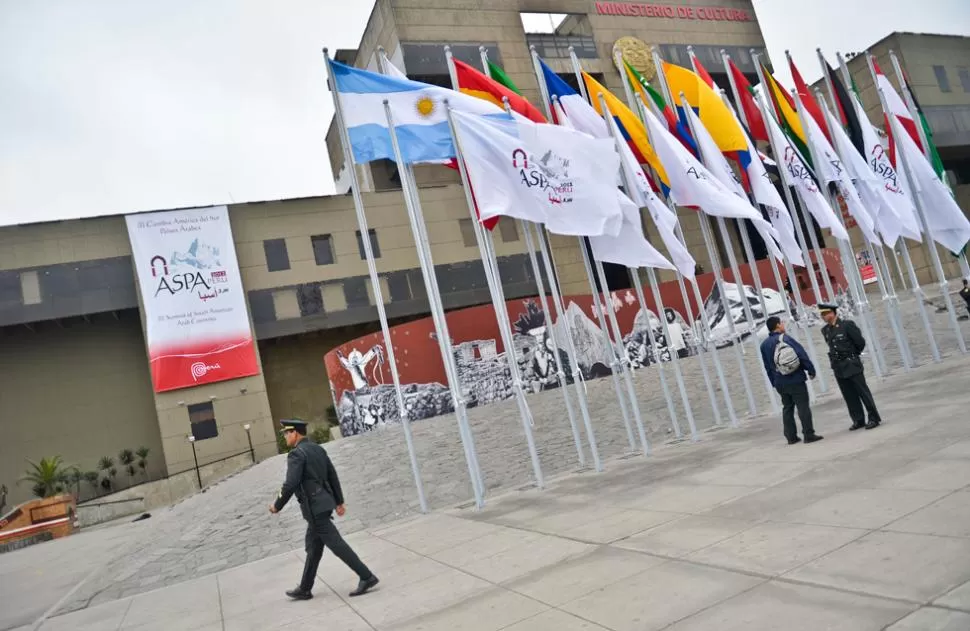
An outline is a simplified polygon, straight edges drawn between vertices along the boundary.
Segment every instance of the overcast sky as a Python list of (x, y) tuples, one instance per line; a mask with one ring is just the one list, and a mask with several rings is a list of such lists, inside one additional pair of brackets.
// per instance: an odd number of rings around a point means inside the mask
[[(320, 48), (356, 48), (372, 4), (367, 0), (77, 0), (0, 0), (0, 226), (147, 210), (327, 194), (334, 189), (324, 139), (332, 112)], [(781, 68), (784, 48), (790, 48), (807, 80), (818, 76), (814, 47), (827, 51), (858, 51), (894, 30), (970, 35), (970, 0), (816, 0), (809, 2), (754, 0), (767, 45), (785, 83), (789, 75)]]

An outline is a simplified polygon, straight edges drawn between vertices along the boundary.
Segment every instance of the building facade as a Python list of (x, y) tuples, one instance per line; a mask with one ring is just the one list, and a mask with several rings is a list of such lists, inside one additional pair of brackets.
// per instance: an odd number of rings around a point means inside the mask
[[(116, 457), (121, 449), (149, 448), (146, 478), (191, 470), (196, 456), (201, 464), (247, 452), (250, 439), (257, 459), (277, 453), (273, 419), (298, 416), (318, 425), (327, 423), (333, 402), (323, 358), (334, 347), (378, 329), (377, 313), (362, 251), (362, 238), (372, 240), (389, 318), (396, 323), (428, 314), (427, 300), (395, 167), (387, 162), (358, 168), (371, 234), (360, 235), (350, 195), (230, 205), (229, 216), (252, 328), (258, 341), (259, 375), (156, 394), (152, 386), (146, 351), (143, 304), (138, 291), (124, 217), (107, 217), (0, 228), (0, 483), (8, 485), (12, 504), (30, 496), (30, 489), (16, 483), (31, 460), (57, 455), (84, 470), (96, 470), (102, 456)], [(457, 57), (477, 66), (482, 44), (531, 100), (539, 102), (529, 51), (530, 44), (565, 79), (571, 75), (567, 48), (574, 47), (585, 69), (620, 94), (623, 86), (611, 60), (615, 42), (627, 36), (661, 48), (666, 59), (687, 65), (686, 45), (692, 45), (718, 81), (724, 81), (716, 55), (720, 48), (728, 49), (743, 71), (755, 77), (748, 50), (765, 48), (750, 0), (726, 0), (638, 3), (579, 0), (378, 0), (357, 51), (338, 51), (339, 60), (374, 69), (379, 45), (413, 78), (440, 84), (448, 78), (442, 45), (450, 43)], [(416, 168), (433, 257), (446, 309), (485, 304), (489, 298), (464, 195), (454, 172), (441, 166)], [(535, 294), (535, 284), (522, 236), (514, 223), (502, 221), (496, 231), (496, 248), (507, 299)], [(563, 294), (590, 292), (576, 239), (551, 238)], [(681, 211), (684, 230), (699, 263), (710, 271), (695, 212)], [(342, 150), (333, 129), (326, 140), (338, 185), (347, 181)], [(196, 427), (215, 419), (217, 435), (190, 442)], [(630, 286), (625, 270), (612, 269), (610, 287)], [(117, 463), (119, 483), (127, 475)]]

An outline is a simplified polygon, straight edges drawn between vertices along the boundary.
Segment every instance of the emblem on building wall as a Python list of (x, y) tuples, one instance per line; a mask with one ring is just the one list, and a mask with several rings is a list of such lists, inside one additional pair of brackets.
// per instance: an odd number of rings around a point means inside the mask
[(613, 53), (614, 59), (619, 52), (625, 60), (639, 72), (641, 73), (646, 80), (653, 81), (656, 76), (656, 68), (652, 58), (650, 46), (638, 38), (631, 36), (625, 36), (615, 41), (613, 48)]

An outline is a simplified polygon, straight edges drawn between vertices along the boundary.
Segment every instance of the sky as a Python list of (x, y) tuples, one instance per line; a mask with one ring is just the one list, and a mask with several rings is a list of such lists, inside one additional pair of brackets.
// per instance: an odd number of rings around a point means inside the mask
[[(126, 0), (0, 0), (0, 226), (163, 209), (330, 194), (334, 189), (324, 138), (333, 112), (320, 48), (356, 48), (373, 4), (368, 0), (168, 0), (161, 2)], [(753, 0), (766, 43), (782, 82), (789, 83), (783, 52), (789, 48), (807, 81), (817, 78), (816, 45), (834, 58), (834, 51), (859, 51), (894, 30), (970, 35), (970, 0), (921, 0), (916, 11), (913, 0), (816, 0), (798, 3), (787, 0)]]

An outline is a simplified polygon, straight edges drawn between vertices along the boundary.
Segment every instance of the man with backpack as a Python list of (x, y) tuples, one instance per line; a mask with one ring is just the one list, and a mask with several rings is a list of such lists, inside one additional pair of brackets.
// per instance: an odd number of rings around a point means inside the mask
[(776, 315), (767, 319), (766, 324), (769, 334), (760, 347), (764, 367), (773, 386), (781, 396), (784, 434), (790, 446), (800, 442), (795, 421), (795, 412), (796, 406), (801, 424), (805, 444), (816, 442), (824, 438), (814, 432), (807, 385), (807, 378), (815, 379), (816, 373), (815, 368), (803, 347), (795, 340), (786, 334), (784, 323)]

